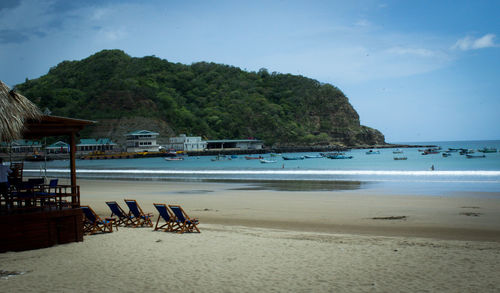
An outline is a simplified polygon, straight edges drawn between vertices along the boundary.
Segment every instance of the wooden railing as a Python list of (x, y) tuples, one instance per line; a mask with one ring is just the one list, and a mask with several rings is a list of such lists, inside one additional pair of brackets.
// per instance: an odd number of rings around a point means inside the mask
[(79, 186), (63, 185), (51, 186), (44, 184), (32, 186), (26, 186), (21, 184), (10, 189), (6, 195), (1, 196), (0, 201), (0, 213), (8, 213), (31, 212), (42, 211), (59, 210), (71, 208), (80, 208), (80, 191)]

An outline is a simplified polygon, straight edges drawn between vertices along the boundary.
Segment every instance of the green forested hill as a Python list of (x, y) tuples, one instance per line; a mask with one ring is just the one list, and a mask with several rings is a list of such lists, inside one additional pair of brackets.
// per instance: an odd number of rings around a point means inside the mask
[[(116, 119), (140, 119), (149, 118), (166, 123), (175, 134), (185, 133), (211, 139), (233, 139), (255, 137), (264, 140), (267, 145), (284, 146), (339, 144), (349, 145), (360, 144), (384, 144), (384, 136), (376, 130), (360, 125), (358, 115), (342, 92), (337, 87), (304, 77), (287, 74), (270, 73), (263, 68), (258, 72), (246, 72), (236, 67), (203, 62), (186, 65), (166, 61), (153, 56), (134, 58), (119, 50), (104, 50), (80, 61), (65, 61), (50, 69), (47, 75), (15, 86), (17, 90), (32, 100), (43, 110), (47, 108), (55, 115), (103, 121), (121, 121)], [(94, 130), (103, 133), (99, 128), (110, 123), (99, 123)]]

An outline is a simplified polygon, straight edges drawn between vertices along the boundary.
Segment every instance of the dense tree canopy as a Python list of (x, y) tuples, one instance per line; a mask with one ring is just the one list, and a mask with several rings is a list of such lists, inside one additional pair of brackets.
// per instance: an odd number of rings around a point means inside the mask
[(64, 61), (39, 78), (17, 85), (17, 90), (37, 104), (43, 111), (46, 107), (55, 115), (96, 120), (125, 117), (153, 117), (166, 121), (175, 132), (197, 135), (211, 139), (256, 137), (262, 139), (269, 145), (307, 145), (340, 143), (348, 145), (363, 143), (370, 144), (383, 143), (384, 138), (378, 131), (360, 125), (358, 115), (342, 92), (334, 86), (304, 77), (288, 74), (269, 73), (265, 68), (255, 72), (247, 72), (232, 66), (203, 62), (186, 65), (171, 62), (152, 56), (133, 58), (119, 50), (104, 50), (80, 61)]

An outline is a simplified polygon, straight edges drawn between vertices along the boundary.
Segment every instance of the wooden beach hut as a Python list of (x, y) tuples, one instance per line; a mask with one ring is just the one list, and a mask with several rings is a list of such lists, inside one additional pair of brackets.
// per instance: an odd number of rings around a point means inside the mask
[(76, 135), (86, 126), (96, 122), (55, 116), (42, 115), (36, 106), (23, 96), (9, 90), (7, 86), (0, 81), (0, 141), (9, 141), (20, 138), (31, 139), (37, 139), (48, 136), (68, 136), (70, 143), (70, 185), (59, 185), (54, 191), (44, 190), (44, 185), (25, 187), (21, 182), (19, 186), (11, 186), (9, 197), (0, 199), (0, 252), (11, 251), (18, 251), (48, 247), (58, 244), (83, 241), (83, 216), (80, 206), (80, 194), (79, 187), (76, 183), (76, 167), (75, 163), (76, 143)]

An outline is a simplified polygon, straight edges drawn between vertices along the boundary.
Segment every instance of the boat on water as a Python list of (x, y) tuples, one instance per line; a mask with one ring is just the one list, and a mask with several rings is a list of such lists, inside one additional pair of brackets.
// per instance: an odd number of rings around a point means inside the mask
[(444, 157), (448, 157), (451, 156), (451, 153), (445, 152), (446, 153), (442, 153), (443, 158)]
[(485, 158), (487, 157), (483, 154), (484, 155), (474, 155), (466, 154), (466, 158), (471, 158), (469, 159), (476, 158)]
[(367, 152), (366, 153), (367, 155), (376, 154), (380, 154), (380, 151), (376, 151), (370, 150)]
[(181, 157), (165, 157), (165, 159), (164, 157), (165, 161), (181, 161), (185, 159)]
[(270, 153), (270, 156), (273, 157), (281, 156), (281, 154), (279, 153)]
[(393, 154), (401, 154), (404, 152), (400, 149), (397, 149), (393, 151)]
[(261, 156), (256, 157), (250, 156), (245, 156), (245, 159), (248, 160), (259, 160), (264, 158)]
[(461, 149), (459, 153), (461, 155), (465, 155), (475, 153), (475, 151), (471, 149)]
[(392, 159), (397, 160), (407, 160), (407, 157), (395, 157)]
[(331, 154), (325, 157), (328, 157), (326, 158), (333, 159), (351, 159), (354, 157), (352, 156), (347, 156), (343, 154)]
[(260, 162), (264, 164), (271, 163), (278, 163), (276, 162), (278, 161), (274, 160), (260, 159)]
[(424, 155), (435, 154), (439, 154), (440, 152), (439, 150), (435, 149), (427, 149), (425, 150), (420, 154)]
[(320, 155), (305, 155), (304, 157), (307, 159), (320, 158), (324, 157)]
[(487, 153), (496, 153), (497, 151), (497, 149), (495, 148), (487, 148), (485, 147), (481, 149), (478, 149), (478, 152)]
[(283, 156), (283, 158), (282, 156), (283, 160), (303, 160), (304, 158), (304, 156), (293, 157)]

